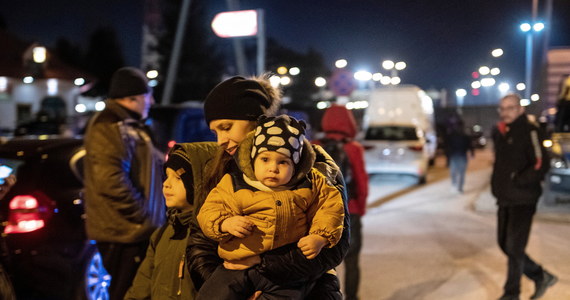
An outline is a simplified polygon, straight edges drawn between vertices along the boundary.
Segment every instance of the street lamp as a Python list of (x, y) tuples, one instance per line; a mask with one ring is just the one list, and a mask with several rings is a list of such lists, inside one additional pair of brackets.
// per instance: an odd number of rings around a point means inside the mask
[(346, 67), (348, 63), (346, 59), (340, 59), (335, 62), (335, 67), (340, 68), (338, 69), (344, 68)]
[(525, 81), (526, 85), (525, 94), (525, 98), (529, 98), (531, 92), (532, 86), (532, 70), (533, 68), (532, 63), (533, 41), (533, 32), (539, 32), (543, 30), (545, 26), (543, 22), (537, 22), (533, 24), (527, 23), (521, 23), (520, 28), (526, 35), (526, 47), (525, 70)]

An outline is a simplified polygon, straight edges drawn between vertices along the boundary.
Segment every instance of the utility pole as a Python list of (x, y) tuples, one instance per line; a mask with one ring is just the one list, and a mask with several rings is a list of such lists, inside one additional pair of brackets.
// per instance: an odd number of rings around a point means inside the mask
[[(242, 40), (238, 38), (234, 38), (232, 42), (233, 42), (234, 54), (235, 55), (237, 71), (238, 75), (247, 75), (246, 59), (243, 48)], [(239, 0), (226, 0), (228, 10), (232, 11), (239, 10)]]

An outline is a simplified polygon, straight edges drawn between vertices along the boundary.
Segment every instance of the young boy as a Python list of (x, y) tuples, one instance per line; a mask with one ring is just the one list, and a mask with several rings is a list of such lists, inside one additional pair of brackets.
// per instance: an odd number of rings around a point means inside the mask
[(146, 256), (138, 270), (131, 286), (125, 296), (124, 300), (147, 299), (194, 299), (195, 290), (185, 265), (185, 253), (189, 231), (189, 226), (193, 213), (192, 197), (188, 197), (187, 182), (191, 182), (193, 178), (190, 159), (184, 150), (173, 148), (165, 165), (166, 179), (163, 184), (163, 192), (167, 209), (168, 222), (156, 230), (151, 237)]
[(343, 204), (340, 192), (333, 186), (329, 184), (321, 173), (311, 167), (315, 159), (315, 154), (304, 136), (305, 124), (283, 114), (277, 117), (260, 117), (256, 130), (242, 142), (235, 157), (239, 169), (225, 175), (208, 196), (198, 215), (198, 221), (203, 232), (209, 237), (219, 242), (218, 254), (224, 261), (223, 267), (218, 268), (201, 288), (197, 299), (231, 299), (246, 298), (256, 291), (262, 291), (263, 298), (278, 297), (292, 299), (303, 299), (306, 287), (302, 284), (291, 286), (280, 286), (264, 278), (253, 266), (260, 262), (259, 254), (295, 242), (308, 259), (314, 259), (324, 246), (333, 247), (342, 235), (344, 213)]

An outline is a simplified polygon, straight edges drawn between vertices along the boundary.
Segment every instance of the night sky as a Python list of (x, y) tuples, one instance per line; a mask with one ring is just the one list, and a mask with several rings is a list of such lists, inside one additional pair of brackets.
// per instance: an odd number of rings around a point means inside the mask
[[(489, 63), (502, 69), (502, 75), (515, 81), (523, 81), (525, 40), (524, 35), (519, 29), (519, 23), (530, 19), (532, 0), (429, 0), (271, 0), (240, 0), (240, 9), (265, 9), (267, 35), (286, 47), (302, 52), (312, 48), (322, 53), (332, 70), (335, 59), (346, 58), (353, 69), (365, 69), (372, 72), (381, 71), (380, 64), (382, 60), (389, 59), (407, 62), (408, 68), (400, 73), (404, 83), (413, 83), (425, 88), (467, 88), (470, 81), (470, 74), (481, 65)], [(4, 18), (10, 31), (26, 39), (34, 39), (49, 45), (54, 43), (56, 38), (62, 36), (80, 43), (86, 43), (88, 33), (101, 24), (116, 27), (119, 33), (125, 53), (140, 51), (140, 38), (131, 33), (141, 31), (137, 28), (142, 10), (141, 0), (111, 1), (30, 0), (26, 1), (4, 1), (0, 13)], [(550, 46), (570, 45), (570, 5), (567, 0), (553, 0), (555, 7), (552, 20), (554, 28), (550, 34)], [(226, 10), (226, 0), (206, 1), (210, 19), (218, 12)], [(493, 60), (489, 52), (500, 46), (506, 53), (498, 60)], [(127, 64), (139, 65), (135, 58), (127, 57)], [(34, 8), (33, 3), (40, 5)]]

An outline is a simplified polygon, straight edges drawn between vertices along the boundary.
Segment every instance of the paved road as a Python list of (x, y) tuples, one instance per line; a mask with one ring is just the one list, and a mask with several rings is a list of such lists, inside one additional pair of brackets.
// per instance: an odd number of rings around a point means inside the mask
[[(491, 170), (491, 156), (488, 151), (478, 152), (475, 159), (470, 162), (464, 195), (451, 191), (444, 160), (439, 159), (429, 175), (427, 185), (416, 187), (410, 179), (394, 177), (373, 177), (367, 216), (363, 217), (364, 239), (361, 256), (362, 276), (360, 294), (361, 299), (411, 300), (420, 299), (485, 300), (497, 299), (501, 294), (506, 271), (506, 259), (496, 244), (496, 219), (489, 194), (488, 183)], [(570, 223), (535, 218), (527, 252), (550, 271), (559, 276), (560, 280), (542, 299), (547, 300), (570, 300)], [(534, 291), (533, 282), (523, 278), (521, 299), (528, 299)], [(342, 264), (338, 269), (342, 281), (343, 271)], [(481, 205), (481, 201), (489, 202)], [(482, 207), (491, 209), (476, 209)]]

